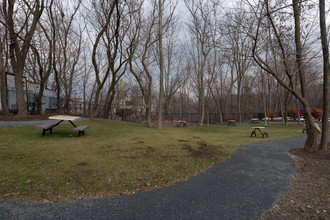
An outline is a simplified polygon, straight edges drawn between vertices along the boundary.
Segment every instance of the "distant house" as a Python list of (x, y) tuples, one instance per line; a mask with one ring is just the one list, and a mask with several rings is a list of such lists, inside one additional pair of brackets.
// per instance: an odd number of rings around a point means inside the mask
[[(5, 84), (6, 90), (6, 94), (4, 94), (6, 97), (8, 107), (10, 112), (17, 112), (16, 90), (15, 85), (15, 81), (14, 74), (6, 72), (5, 82), (7, 83)], [(36, 102), (39, 91), (39, 85), (36, 83), (31, 82), (27, 81), (25, 77), (23, 79), (24, 97), (26, 102), (27, 102), (29, 109), (30, 113), (36, 110)], [(56, 110), (56, 95), (54, 91), (45, 88), (42, 100), (42, 112), (44, 113), (48, 111), (51, 111)], [(2, 110), (1, 101), (0, 103), (0, 110)], [(0, 96), (4, 95), (0, 93)]]

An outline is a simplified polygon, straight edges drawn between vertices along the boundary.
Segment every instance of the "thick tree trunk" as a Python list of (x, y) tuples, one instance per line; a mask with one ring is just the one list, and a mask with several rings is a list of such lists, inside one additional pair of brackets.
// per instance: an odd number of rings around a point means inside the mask
[(95, 94), (94, 104), (92, 108), (92, 110), (90, 114), (90, 120), (94, 120), (95, 114), (97, 110), (99, 101), (99, 98), (101, 89), (98, 85), (98, 87)]
[(307, 138), (304, 146), (304, 150), (308, 152), (316, 152), (318, 148), (318, 137), (321, 132), (321, 130), (318, 125), (319, 124), (315, 123), (314, 119), (310, 112), (310, 109), (307, 105), (305, 108), (306, 127)]
[(42, 99), (44, 92), (45, 84), (45, 80), (43, 79), (41, 79), (40, 83), (40, 87), (37, 99), (37, 107), (36, 114), (38, 115), (42, 113)]
[(103, 117), (104, 119), (108, 119), (110, 117), (108, 117), (111, 110), (112, 103), (114, 99), (116, 93), (114, 87), (115, 87), (114, 85), (110, 87), (106, 97), (104, 109), (103, 113)]
[(23, 68), (14, 68), (15, 80), (16, 99), (17, 105), (17, 109), (18, 111), (17, 116), (20, 118), (27, 118), (28, 113), (27, 110), (27, 103), (25, 99), (25, 96), (23, 80)]

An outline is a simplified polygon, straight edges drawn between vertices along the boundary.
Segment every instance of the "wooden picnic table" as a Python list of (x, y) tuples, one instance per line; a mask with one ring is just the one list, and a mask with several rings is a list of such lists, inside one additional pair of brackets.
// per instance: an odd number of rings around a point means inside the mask
[(55, 116), (50, 116), (49, 119), (52, 120), (59, 120), (59, 122), (55, 125), (57, 125), (64, 121), (69, 121), (74, 127), (78, 127), (72, 122), (79, 119), (82, 118), (77, 116), (63, 115), (57, 115)]
[(251, 137), (254, 135), (256, 138), (256, 131), (260, 131), (259, 132), (262, 136), (264, 139), (265, 134), (268, 139), (268, 133), (266, 132), (262, 132), (261, 129), (265, 129), (265, 127), (252, 127), (250, 128), (254, 129), (251, 133)]
[(84, 134), (84, 130), (89, 126), (77, 126), (72, 122), (79, 119), (82, 118), (78, 116), (62, 115), (58, 115), (54, 116), (50, 116), (49, 119), (52, 120), (59, 120), (58, 122), (54, 124), (52, 123), (43, 124), (36, 127), (43, 129), (42, 136), (45, 136), (45, 132), (47, 131), (51, 131), (49, 132), (52, 133), (52, 129), (60, 124), (64, 121), (67, 121), (71, 123), (74, 127), (74, 131), (78, 131), (78, 135)]

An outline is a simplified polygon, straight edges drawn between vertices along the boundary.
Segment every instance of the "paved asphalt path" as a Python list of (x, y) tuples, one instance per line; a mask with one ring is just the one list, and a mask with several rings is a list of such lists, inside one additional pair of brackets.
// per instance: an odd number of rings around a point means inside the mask
[(194, 177), (187, 181), (152, 191), (129, 195), (95, 199), (84, 199), (65, 202), (18, 202), (0, 201), (0, 219), (144, 219), (245, 219), (256, 219), (264, 212), (270, 209), (272, 205), (286, 189), (290, 184), (296, 171), (295, 161), (288, 155), (288, 149), (302, 147), (304, 142), (305, 138), (293, 139), (252, 144), (240, 148), (225, 162), (211, 168), (204, 173)]

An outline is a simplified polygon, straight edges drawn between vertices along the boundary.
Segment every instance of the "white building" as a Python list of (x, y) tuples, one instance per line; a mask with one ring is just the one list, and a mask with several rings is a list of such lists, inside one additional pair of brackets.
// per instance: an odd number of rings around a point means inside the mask
[[(23, 79), (24, 97), (27, 102), (28, 102), (29, 110), (32, 111), (37, 110), (32, 108), (36, 107), (36, 100), (40, 89), (38, 84), (31, 82), (26, 81), (26, 80), (25, 76)], [(6, 73), (6, 94), (7, 92), (6, 97), (8, 107), (11, 112), (16, 112), (17, 110), (16, 94), (15, 83), (14, 79), (15, 81), (14, 75), (10, 73)], [(54, 91), (45, 88), (42, 100), (42, 112), (44, 113), (48, 111), (56, 110), (56, 95)], [(0, 101), (0, 111), (2, 110), (2, 106)], [(0, 92), (0, 96), (2, 95)]]

